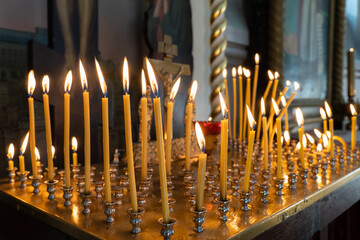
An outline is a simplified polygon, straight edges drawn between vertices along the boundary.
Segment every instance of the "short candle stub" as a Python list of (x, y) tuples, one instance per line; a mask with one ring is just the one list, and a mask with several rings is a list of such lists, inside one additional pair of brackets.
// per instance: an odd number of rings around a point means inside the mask
[(130, 213), (130, 223), (133, 227), (132, 228), (131, 233), (136, 234), (140, 233), (141, 232), (141, 228), (139, 226), (142, 221), (143, 216), (145, 212), (144, 208), (140, 207), (138, 208), (138, 212), (133, 212), (131, 207), (127, 211), (129, 215)]
[(174, 233), (174, 229), (173, 228), (177, 221), (175, 218), (169, 218), (169, 219), (168, 223), (164, 223), (163, 218), (160, 218), (158, 221), (158, 222), (161, 226), (161, 230), (160, 232), (164, 239), (165, 240), (170, 240)]

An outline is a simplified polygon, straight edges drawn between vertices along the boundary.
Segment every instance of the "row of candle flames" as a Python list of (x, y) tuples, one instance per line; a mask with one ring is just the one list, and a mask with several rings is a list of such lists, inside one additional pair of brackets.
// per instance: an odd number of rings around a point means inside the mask
[[(264, 151), (264, 170), (267, 171), (269, 166), (268, 156), (272, 151), (272, 143), (276, 132), (277, 138), (277, 179), (282, 179), (282, 149), (283, 139), (289, 147), (290, 137), (288, 129), (288, 123), (287, 110), (300, 87), (298, 83), (294, 82), (295, 90), (287, 102), (284, 96), (292, 83), (286, 80), (286, 86), (275, 101), (277, 89), (279, 74), (268, 71), (269, 81), (261, 101), (258, 124), (254, 120), (256, 92), (259, 67), (259, 55), (255, 54), (255, 72), (252, 87), (251, 85), (250, 70), (240, 67), (238, 68), (239, 92), (239, 109), (237, 105), (236, 68), (232, 68), (233, 84), (233, 104), (232, 112), (229, 106), (229, 97), (227, 88), (226, 69), (223, 71), (226, 99), (219, 93), (220, 103), (224, 119), (221, 122), (220, 175), (220, 189), (219, 204), (227, 200), (227, 158), (229, 133), (231, 139), (240, 143), (247, 139), (247, 156), (245, 170), (243, 192), (248, 193), (255, 136), (255, 128), (257, 124), (257, 132), (256, 139), (259, 140), (261, 128), (262, 132), (261, 145)], [(171, 168), (170, 161), (165, 161), (160, 101), (158, 94), (158, 88), (155, 74), (150, 62), (146, 59), (147, 72), (154, 98), (154, 109), (159, 161), (159, 168), (163, 218), (163, 223), (170, 223), (167, 187), (167, 174), (171, 174)], [(130, 101), (129, 96), (129, 72), (126, 57), (123, 66), (124, 107), (127, 155), (131, 209), (132, 214), (140, 211), (138, 207), (132, 149)], [(19, 159), (20, 174), (25, 172), (24, 155), (29, 137), (30, 139), (30, 146), (33, 177), (37, 178), (37, 163), (40, 157), (35, 144), (35, 135), (33, 101), (32, 95), (35, 88), (35, 81), (34, 72), (30, 71), (28, 76), (29, 112), (30, 130), (27, 134), (21, 147)], [(96, 67), (103, 96), (102, 102), (103, 124), (104, 177), (105, 189), (105, 203), (112, 203), (111, 194), (109, 164), (108, 113), (107, 100), (107, 87), (98, 62), (95, 58)], [(90, 192), (90, 162), (90, 136), (88, 87), (84, 68), (80, 60), (80, 73), (83, 90), (84, 110), (85, 194)], [(323, 119), (324, 134), (315, 128), (315, 133), (320, 141), (316, 148), (317, 154), (323, 152), (321, 141), (325, 147), (324, 151), (329, 151), (330, 158), (334, 158), (334, 134), (332, 113), (329, 104), (325, 101), (325, 110), (321, 107), (320, 112)], [(70, 70), (65, 79), (64, 110), (64, 152), (65, 188), (70, 189), (69, 138), (69, 119), (70, 101), (69, 97), (72, 80), (72, 74)], [(200, 125), (196, 122), (195, 129), (199, 146), (202, 151), (199, 157), (197, 196), (195, 211), (203, 211), (203, 201), (206, 165), (205, 140)], [(48, 96), (50, 83), (46, 75), (42, 80), (47, 144), (48, 174), (49, 181), (54, 181), (53, 159), (55, 150), (51, 143), (51, 135)], [(304, 131), (304, 121), (301, 109), (296, 108), (296, 117), (299, 127), (299, 141), (296, 147), (299, 151), (299, 156), (301, 168), (306, 169), (307, 167), (304, 161), (304, 149), (307, 145), (306, 138), (314, 147), (315, 141), (313, 137)], [(353, 105), (349, 105), (353, 116), (351, 120), (352, 124), (352, 135), (351, 152), (355, 147), (356, 111)], [(271, 101), (270, 116), (266, 118), (265, 102), (272, 85), (273, 85)], [(10, 144), (8, 154), (9, 170), (13, 170), (14, 145)], [(142, 182), (147, 170), (147, 154), (143, 150), (142, 159)], [(74, 137), (72, 141), (73, 155), (73, 165), (77, 165), (77, 142)], [(170, 95), (170, 102), (173, 102), (180, 84), (180, 77), (174, 85)], [(197, 84), (195, 80), (192, 85), (189, 104), (193, 103), (196, 93)], [(246, 78), (246, 92), (244, 100), (242, 89), (242, 72)], [(144, 70), (142, 70), (143, 99), (145, 99), (144, 89), (146, 89), (146, 83)], [(284, 136), (282, 136), (281, 118), (285, 115), (285, 129)], [(237, 123), (237, 110), (239, 110), (239, 132), (236, 131)], [(191, 127), (186, 127), (186, 136), (191, 136)], [(148, 148), (145, 144), (147, 137), (143, 137), (143, 148)], [(185, 166), (189, 166), (190, 160), (187, 156)], [(276, 118), (276, 123), (272, 125), (274, 114)], [(279, 106), (281, 100), (283, 107), (280, 112)], [(228, 108), (232, 117), (228, 119)], [(329, 131), (327, 131), (327, 121), (329, 121)], [(243, 105), (246, 109), (243, 117)], [(146, 112), (146, 106), (141, 109)], [(188, 115), (193, 111), (187, 111)], [(228, 123), (232, 120), (232, 125)], [(187, 171), (191, 170), (187, 167)]]

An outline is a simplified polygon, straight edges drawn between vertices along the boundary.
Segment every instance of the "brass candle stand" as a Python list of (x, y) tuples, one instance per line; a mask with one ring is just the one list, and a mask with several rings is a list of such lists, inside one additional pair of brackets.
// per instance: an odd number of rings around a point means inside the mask
[(164, 240), (170, 240), (174, 233), (174, 229), (173, 228), (177, 221), (175, 218), (170, 218), (168, 223), (165, 223), (163, 220), (163, 218), (160, 218), (157, 223), (161, 225), (161, 229), (160, 234), (163, 236)]
[(276, 191), (275, 192), (277, 196), (282, 196), (283, 194), (282, 190), (284, 187), (284, 178), (274, 178), (275, 183), (275, 187)]
[(140, 207), (139, 207), (137, 212), (133, 212), (131, 207), (127, 211), (127, 212), (130, 216), (130, 224), (133, 226), (130, 233), (137, 234), (141, 232), (141, 230), (140, 226), (139, 226), (142, 221), (143, 216), (145, 212), (144, 208)]
[(198, 210), (194, 207), (193, 206), (190, 210), (190, 211), (193, 215), (193, 222), (195, 223), (195, 227), (193, 229), (195, 232), (200, 233), (204, 231), (202, 225), (205, 221), (205, 220), (204, 216), (207, 211), (204, 207), (200, 210)]
[(81, 203), (83, 207), (82, 214), (86, 215), (90, 213), (91, 211), (90, 207), (92, 203), (91, 199), (93, 195), (91, 193), (87, 193), (85, 192), (81, 194), (82, 199)]
[(17, 174), (19, 177), (20, 182), (21, 182), (19, 187), (21, 188), (25, 188), (27, 186), (26, 183), (27, 177), (30, 172), (28, 171), (23, 172), (25, 173), (17, 172)]
[(103, 189), (104, 185), (104, 182), (102, 181), (96, 181), (92, 183), (95, 185), (95, 190), (96, 194), (95, 197), (98, 198), (102, 198), (102, 194), (104, 187)]
[(63, 192), (63, 197), (65, 201), (64, 204), (65, 207), (68, 207), (72, 205), (72, 204), (71, 200), (73, 196), (73, 195), (72, 191), (73, 193), (74, 188), (73, 186), (67, 187), (63, 186), (62, 188)]
[(241, 191), (240, 194), (240, 200), (241, 206), (241, 210), (245, 211), (245, 212), (250, 210), (251, 208), (250, 204), (249, 206), (251, 193), (249, 192)]
[(115, 209), (114, 204), (113, 202), (109, 202), (111, 203), (104, 202), (105, 207), (104, 212), (106, 216), (106, 223), (113, 223), (115, 220), (114, 215), (115, 217)]
[(80, 171), (81, 164), (79, 162), (77, 165), (71, 164), (71, 169), (73, 174), (73, 178), (75, 178), (75, 180), (78, 175)]
[(123, 192), (123, 187), (116, 185), (112, 186), (111, 188), (114, 193), (113, 196), (115, 200), (114, 199), (114, 204), (118, 206), (123, 204), (122, 200), (124, 195)]
[(300, 171), (299, 169), (301, 179), (301, 183), (305, 185), (307, 184), (308, 173), (308, 169), (301, 168)]
[(41, 181), (42, 176), (38, 177), (35, 177), (31, 176), (28, 178), (32, 180), (32, 184), (31, 184), (33, 187), (33, 193), (34, 195), (38, 195), (40, 192), (39, 186), (41, 185), (40, 179)]
[(47, 186), (47, 192), (49, 193), (48, 198), (50, 200), (54, 200), (56, 198), (54, 192), (55, 194), (56, 188), (57, 183), (58, 185), (58, 180), (54, 180), (50, 181), (51, 180), (47, 180), (44, 182)]
[(229, 211), (229, 205), (231, 201), (229, 198), (226, 198), (226, 200), (222, 200), (220, 197), (217, 202), (218, 206), (217, 208), (218, 210), (219, 216), (218, 214), (218, 219), (224, 222), (228, 220), (227, 214)]
[(294, 172), (290, 172), (288, 175), (289, 187), (291, 190), (295, 190), (296, 188), (297, 178), (297, 174)]
[(11, 169), (7, 168), (6, 171), (7, 169), (9, 179), (8, 181), (9, 183), (13, 183), (15, 182), (15, 178), (16, 174), (15, 173), (17, 169), (18, 168), (14, 167)]
[(261, 202), (265, 204), (268, 203), (269, 188), (269, 184), (265, 182), (259, 185), (259, 191), (260, 197), (261, 195), (260, 202)]
[(238, 197), (239, 196), (239, 192), (238, 192), (240, 188), (239, 184), (240, 180), (236, 177), (232, 177), (231, 182), (231, 187), (232, 193), (230, 194), (234, 197)]

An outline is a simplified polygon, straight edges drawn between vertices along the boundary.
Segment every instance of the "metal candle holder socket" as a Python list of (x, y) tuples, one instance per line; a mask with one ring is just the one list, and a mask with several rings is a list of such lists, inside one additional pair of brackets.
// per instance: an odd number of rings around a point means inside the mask
[(283, 195), (282, 190), (284, 187), (284, 178), (279, 178), (281, 179), (275, 178), (274, 177), (276, 191), (276, 195), (281, 196)]
[(160, 232), (164, 239), (165, 240), (170, 240), (172, 235), (174, 234), (174, 230), (173, 228), (177, 221), (175, 218), (169, 218), (169, 222), (168, 223), (164, 223), (163, 218), (160, 218), (158, 221), (158, 222), (161, 226), (161, 230)]
[(317, 164), (312, 164), (311, 167), (311, 171), (312, 173), (311, 178), (315, 180), (316, 182), (317, 178), (317, 174), (319, 173), (319, 165)]
[(212, 191), (212, 198), (213, 196), (212, 201), (212, 203), (216, 204), (220, 195), (220, 187), (216, 186), (213, 186)]
[(193, 179), (189, 179), (189, 180), (185, 182), (185, 186), (186, 184), (185, 188), (186, 188), (185, 196), (189, 197), (192, 192), (194, 192), (195, 188), (195, 183), (197, 182)]
[(174, 204), (175, 206), (176, 200), (173, 198), (168, 198), (169, 211), (170, 213), (173, 212)]
[(96, 181), (95, 183), (94, 181), (96, 195), (94, 196), (97, 198), (102, 198), (103, 186), (104, 185), (103, 181)]
[(75, 179), (78, 175), (78, 174), (80, 171), (81, 164), (76, 164), (78, 165), (71, 164), (71, 165), (73, 176)]
[(74, 188), (73, 186), (67, 187), (63, 186), (65, 187), (62, 187), (63, 193), (64, 191), (63, 196), (64, 200), (65, 198), (64, 206), (67, 207), (72, 205), (72, 204), (71, 200), (73, 196), (72, 191), (73, 193)]
[(25, 173), (17, 172), (17, 173), (19, 177), (20, 182), (21, 182), (19, 187), (21, 188), (25, 188), (26, 186), (27, 175), (31, 172), (27, 171), (23, 172)]
[(187, 182), (191, 180), (192, 180), (193, 176), (193, 171), (189, 170), (185, 170), (184, 175), (184, 184), (186, 185)]
[(5, 169), (8, 171), (9, 182), (8, 180), (9, 183), (13, 183), (15, 182), (15, 178), (16, 174), (15, 173), (17, 169), (16, 167), (13, 167), (13, 169), (8, 169), (10, 168)]
[(249, 206), (250, 201), (250, 197), (251, 193), (250, 192), (246, 192), (242, 191), (240, 193), (240, 202), (242, 206), (241, 205), (241, 210), (246, 211), (250, 210), (251, 208), (250, 204)]
[(114, 204), (118, 206), (123, 204), (122, 203), (123, 195), (124, 195), (123, 192), (124, 189), (120, 186), (112, 186), (112, 190), (114, 191), (114, 195), (113, 195), (115, 200)]
[(105, 204), (105, 208), (104, 212), (106, 216), (106, 223), (112, 223), (116, 220), (114, 218), (115, 212), (114, 204), (113, 202), (109, 203), (106, 203), (105, 201), (104, 206)]
[(204, 216), (207, 211), (204, 207), (199, 211), (194, 207), (190, 209), (190, 212), (192, 212), (194, 217), (193, 218), (193, 222), (195, 223), (195, 227), (192, 229), (196, 232), (199, 233), (204, 231), (202, 224), (203, 224), (205, 220)]
[(146, 198), (149, 194), (150, 186), (149, 188), (150, 182), (148, 181), (141, 181), (139, 188), (139, 192), (140, 190), (145, 196)]
[(218, 210), (219, 214), (218, 219), (219, 219), (224, 222), (228, 220), (227, 215), (227, 214), (229, 211), (229, 206), (228, 206), (230, 202), (231, 202), (229, 198), (225, 199), (227, 200), (222, 200), (220, 199), (217, 201), (218, 205)]
[(268, 170), (262, 170), (262, 175), (261, 173), (262, 179), (263, 181), (268, 184), (268, 183), (270, 176), (270, 171)]
[(76, 184), (78, 188), (78, 191), (81, 195), (84, 191), (85, 181), (85, 176), (83, 175), (77, 175), (75, 178), (77, 182)]
[(298, 171), (300, 171), (301, 183), (305, 185), (307, 184), (308, 170), (309, 169), (304, 169), (302, 168)]
[(90, 193), (83, 193), (82, 195), (81, 193), (82, 199), (81, 205), (82, 203), (83, 207), (82, 213), (85, 214), (83, 215), (89, 214), (91, 211), (90, 207), (92, 203), (91, 198), (93, 195)]
[(129, 215), (130, 213), (130, 223), (133, 227), (130, 233), (137, 234), (141, 232), (141, 228), (139, 226), (142, 221), (143, 216), (145, 212), (144, 208), (140, 207), (138, 208), (138, 212), (132, 212), (132, 208), (129, 208), (127, 211)]
[(296, 188), (296, 185), (295, 185), (297, 182), (297, 174), (293, 172), (291, 172), (288, 174), (289, 178), (289, 184), (290, 182), (289, 188), (293, 190), (297, 189)]
[(50, 181), (48, 180), (44, 182), (47, 186), (47, 192), (49, 193), (48, 198), (50, 200), (54, 200), (56, 197), (54, 193), (55, 193), (56, 189), (56, 185), (58, 184), (58, 180), (54, 180)]
[(260, 188), (259, 192), (261, 196), (260, 201), (263, 203), (268, 203), (268, 199), (267, 198), (269, 194), (268, 188), (269, 190), (269, 184), (265, 182), (262, 184), (260, 184), (259, 188)]
[(239, 192), (240, 187), (239, 184), (240, 180), (237, 178), (232, 178), (231, 180), (231, 184), (232, 196), (234, 197), (238, 197), (239, 195), (238, 190)]
[(39, 187), (41, 184), (40, 180), (42, 177), (42, 176), (35, 178), (32, 176), (31, 176), (28, 178), (32, 180), (32, 184), (30, 185), (32, 185), (34, 189), (33, 188), (33, 193), (34, 195), (38, 195), (40, 191)]
[(322, 176), (325, 177), (326, 177), (327, 173), (328, 166), (328, 162), (326, 160), (322, 160), (324, 161), (321, 161), (320, 165), (322, 170)]
[(214, 186), (214, 182), (215, 176), (216, 175), (208, 174), (206, 176), (206, 182), (205, 180), (206, 186), (206, 192), (210, 194), (211, 194), (213, 186)]
[(256, 179), (256, 175), (254, 173), (250, 173), (250, 177), (249, 186), (250, 191), (253, 192), (255, 189)]
[(189, 197), (188, 202), (190, 205), (190, 210), (195, 206), (196, 202), (196, 194), (195, 193), (191, 193)]
[(137, 192), (137, 198), (138, 204), (140, 207), (144, 207), (146, 204), (146, 194), (145, 194), (141, 192)]

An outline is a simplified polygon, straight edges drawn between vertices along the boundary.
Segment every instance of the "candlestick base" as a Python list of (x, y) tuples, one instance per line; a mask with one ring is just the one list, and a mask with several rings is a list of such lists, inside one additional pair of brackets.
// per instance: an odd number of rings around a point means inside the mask
[(227, 213), (229, 212), (229, 208), (228, 206), (230, 202), (231, 202), (229, 198), (225, 199), (227, 200), (222, 200), (220, 198), (217, 202), (218, 206), (218, 210), (219, 214), (218, 219), (225, 222), (226, 221), (228, 220)]
[(300, 171), (301, 183), (305, 185), (307, 184), (308, 170), (309, 169), (304, 169), (302, 168), (298, 171)]
[(25, 188), (27, 186), (26, 184), (27, 176), (30, 172), (28, 171), (23, 172), (25, 173), (17, 172), (17, 174), (19, 177), (20, 182), (21, 182), (19, 187), (21, 188)]
[(261, 174), (262, 178), (262, 179), (264, 182), (264, 183), (268, 184), (269, 182), (270, 175), (270, 171), (268, 170), (262, 170)]
[(250, 197), (251, 193), (250, 192), (246, 192), (242, 191), (240, 193), (240, 202), (242, 206), (241, 205), (241, 210), (246, 211), (250, 210), (251, 208), (250, 204), (249, 206), (250, 201)]
[(193, 179), (189, 179), (189, 180), (184, 183), (186, 183), (186, 187), (185, 187), (186, 189), (185, 196), (189, 197), (190, 194), (195, 191), (195, 182), (197, 182)]
[(265, 182), (261, 184), (260, 184), (259, 188), (260, 188), (259, 192), (261, 196), (260, 201), (261, 202), (265, 204), (266, 203), (268, 203), (268, 199), (267, 198), (269, 194), (268, 188), (269, 190), (269, 184)]
[(173, 234), (174, 234), (174, 230), (173, 228), (177, 221), (175, 218), (169, 218), (168, 224), (163, 221), (163, 218), (160, 218), (157, 223), (161, 225), (161, 230), (160, 232), (164, 239), (165, 240), (170, 240)]
[(96, 195), (94, 196), (97, 198), (102, 198), (103, 186), (104, 185), (103, 181), (96, 181), (94, 182)]
[(73, 172), (73, 178), (77, 179), (76, 178), (78, 175), (80, 171), (81, 164), (76, 164), (78, 165), (71, 164), (72, 174)]
[(191, 193), (189, 197), (188, 202), (190, 206), (190, 211), (191, 209), (191, 208), (195, 207), (196, 201), (196, 194), (195, 193)]
[(114, 218), (115, 212), (114, 204), (113, 202), (109, 203), (106, 203), (105, 201), (104, 206), (105, 204), (105, 208), (104, 212), (106, 216), (106, 223), (112, 223), (116, 220)]
[(173, 198), (168, 198), (169, 211), (170, 213), (173, 212), (174, 206), (176, 202), (177, 201)]
[(195, 223), (195, 227), (192, 229), (196, 232), (199, 233), (204, 231), (202, 224), (203, 224), (205, 220), (204, 216), (207, 211), (204, 207), (199, 211), (194, 207), (190, 209), (190, 212), (192, 212), (194, 217), (193, 218), (193, 222)]
[(206, 189), (205, 190), (207, 194), (211, 194), (213, 186), (214, 186), (214, 182), (215, 176), (216, 175), (208, 174), (204, 177), (206, 177), (206, 182), (205, 180), (206, 185)]
[(65, 198), (64, 206), (67, 207), (72, 205), (72, 204), (71, 200), (73, 196), (73, 195), (72, 191), (73, 193), (74, 188), (73, 186), (67, 187), (63, 186), (65, 187), (62, 187), (63, 193), (64, 191), (63, 196), (64, 200)]
[(284, 178), (279, 178), (281, 179), (275, 178), (274, 177), (276, 192), (275, 190), (276, 195), (281, 196), (283, 195), (282, 190), (284, 187)]
[(311, 166), (311, 170), (312, 174), (311, 178), (315, 180), (316, 182), (317, 178), (317, 174), (319, 173), (319, 165), (317, 164), (312, 164)]
[(129, 215), (130, 213), (130, 223), (133, 227), (132, 228), (131, 233), (136, 234), (140, 233), (141, 232), (141, 228), (139, 226), (142, 221), (143, 216), (145, 212), (144, 208), (140, 207), (138, 208), (138, 212), (132, 212), (132, 208), (129, 208), (127, 211)]
[(119, 186), (116, 185), (111, 187), (114, 192), (114, 200), (115, 198), (114, 204), (118, 206), (121, 205), (122, 205), (123, 193), (123, 188), (120, 186)]
[(44, 182), (47, 186), (47, 192), (49, 193), (48, 198), (50, 200), (54, 200), (56, 198), (54, 192), (55, 194), (56, 188), (57, 183), (58, 185), (58, 180), (53, 180), (51, 181), (47, 180)]
[(146, 194), (145, 194), (141, 192), (137, 192), (137, 197), (138, 205), (141, 207), (145, 207), (146, 203)]
[(321, 165), (322, 173), (322, 177), (325, 178), (327, 174), (328, 164), (327, 160), (322, 160), (320, 164)]
[(8, 171), (8, 175), (9, 179), (8, 181), (9, 183), (13, 183), (15, 182), (15, 178), (16, 174), (15, 173), (17, 169), (16, 167), (13, 167), (13, 169), (8, 169), (10, 168), (5, 169)]
[(146, 196), (144, 197), (148, 197), (149, 193), (150, 187), (149, 188), (150, 182), (148, 181), (141, 181), (139, 188), (139, 192), (140, 191)]
[(40, 191), (39, 187), (41, 184), (40, 180), (42, 177), (43, 176), (33, 178), (35, 177), (31, 176), (28, 178), (32, 180), (32, 184), (30, 185), (32, 185), (34, 189), (33, 188), (33, 193), (34, 195), (38, 195)]
[(240, 180), (238, 178), (234, 177), (231, 180), (231, 184), (232, 196), (234, 197), (238, 197), (239, 195), (239, 193), (238, 192), (240, 188), (239, 184)]
[(91, 199), (93, 195), (90, 193), (85, 193), (81, 194), (82, 198), (82, 202), (80, 203), (84, 206), (83, 207), (82, 213), (85, 215), (90, 213), (91, 211), (90, 207), (92, 203)]
[(213, 197), (211, 202), (215, 204), (216, 204), (220, 195), (220, 187), (218, 186), (213, 186), (212, 191), (212, 197)]
[(79, 174), (75, 177), (76, 181), (76, 184), (78, 188), (77, 192), (78, 191), (81, 195), (84, 191), (85, 181), (85, 176), (83, 175), (79, 175)]
[(289, 187), (291, 190), (295, 190), (296, 188), (297, 178), (297, 174), (295, 172), (291, 172), (287, 175), (289, 176), (289, 183), (290, 183)]

